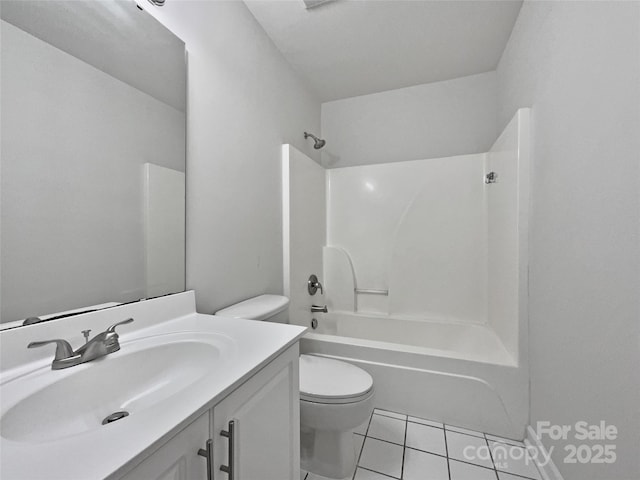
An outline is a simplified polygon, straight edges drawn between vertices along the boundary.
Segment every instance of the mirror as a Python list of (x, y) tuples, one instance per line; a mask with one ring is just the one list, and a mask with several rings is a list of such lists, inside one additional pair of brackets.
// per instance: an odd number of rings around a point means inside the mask
[(93, 309), (181, 291), (185, 289), (185, 141), (186, 68), (184, 43), (132, 1), (20, 1), (1, 1), (1, 134), (0, 299), (1, 321), (4, 326), (22, 325), (22, 319), (80, 309)]

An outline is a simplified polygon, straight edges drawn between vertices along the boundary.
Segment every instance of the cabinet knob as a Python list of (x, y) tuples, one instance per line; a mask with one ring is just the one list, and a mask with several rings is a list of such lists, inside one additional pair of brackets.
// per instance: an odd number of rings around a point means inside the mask
[(205, 457), (207, 466), (207, 480), (213, 480), (213, 440), (209, 439), (206, 443), (206, 449), (198, 449), (198, 455)]

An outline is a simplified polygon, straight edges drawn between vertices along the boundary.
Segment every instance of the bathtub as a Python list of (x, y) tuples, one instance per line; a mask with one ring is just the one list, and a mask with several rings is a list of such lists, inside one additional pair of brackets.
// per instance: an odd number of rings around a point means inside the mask
[(509, 354), (498, 337), (488, 325), (429, 321), (421, 319), (395, 318), (347, 312), (331, 312), (315, 316), (318, 321), (317, 329), (309, 331), (301, 341), (301, 352), (341, 359), (357, 365), (369, 372), (374, 378), (377, 407), (515, 439), (523, 439), (528, 421), (528, 383), (525, 366)]

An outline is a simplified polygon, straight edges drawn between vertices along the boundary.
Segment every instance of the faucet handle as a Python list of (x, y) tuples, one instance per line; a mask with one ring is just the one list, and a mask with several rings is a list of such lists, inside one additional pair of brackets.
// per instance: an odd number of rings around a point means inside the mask
[(324, 294), (322, 285), (315, 274), (313, 274), (309, 276), (307, 288), (308, 288), (308, 293), (312, 296), (316, 294), (317, 290), (319, 289), (321, 294)]
[(107, 328), (106, 333), (116, 333), (115, 330), (116, 327), (120, 325), (131, 323), (135, 320), (133, 318), (129, 318), (122, 321), (116, 323)]
[(52, 343), (56, 343), (56, 350), (54, 359), (59, 360), (71, 357), (75, 354), (71, 346), (66, 340), (60, 339), (52, 339), (54, 340), (32, 342), (28, 344), (27, 348), (34, 348), (43, 346)]

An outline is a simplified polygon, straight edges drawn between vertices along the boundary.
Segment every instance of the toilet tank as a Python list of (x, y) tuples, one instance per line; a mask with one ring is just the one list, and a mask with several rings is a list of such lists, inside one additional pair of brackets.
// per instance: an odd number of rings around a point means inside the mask
[(256, 320), (264, 320), (279, 323), (288, 323), (288, 312), (289, 298), (279, 295), (264, 294), (227, 307), (216, 312), (215, 315), (220, 316)]

